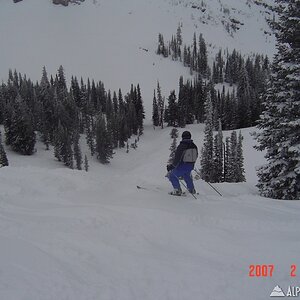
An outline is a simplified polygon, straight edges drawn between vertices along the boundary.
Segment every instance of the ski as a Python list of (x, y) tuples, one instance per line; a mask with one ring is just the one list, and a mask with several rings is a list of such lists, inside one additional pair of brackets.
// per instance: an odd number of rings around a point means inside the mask
[(179, 197), (186, 197), (187, 195), (187, 193), (186, 192), (182, 192), (180, 195), (174, 194), (171, 192), (167, 193), (172, 196)]
[[(195, 195), (199, 195), (199, 193), (198, 192), (194, 194), (191, 194), (187, 192), (183, 191), (181, 195), (176, 195), (171, 193), (173, 192), (169, 192), (168, 195), (172, 196), (181, 197), (187, 197), (189, 195), (193, 196), (195, 199)], [(137, 185), (136, 188), (140, 190), (153, 191), (157, 192), (160, 190), (157, 188), (153, 189), (143, 186)]]

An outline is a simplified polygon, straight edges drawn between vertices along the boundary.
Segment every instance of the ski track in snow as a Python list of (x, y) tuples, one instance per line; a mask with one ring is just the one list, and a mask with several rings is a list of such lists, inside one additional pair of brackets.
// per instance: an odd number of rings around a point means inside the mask
[[(90, 172), (68, 170), (53, 160), (52, 151), (42, 151), (43, 146), (38, 144), (39, 151), (33, 157), (23, 157), (7, 151), (12, 162), (10, 167), (2, 168), (0, 174), (0, 299), (15, 300), (74, 299), (78, 300), (135, 299), (179, 299), (266, 299), (276, 284), (283, 285), (296, 284), (296, 280), (289, 277), (290, 265), (299, 262), (299, 205), (297, 201), (278, 201), (259, 197), (254, 186), (256, 179), (252, 170), (247, 169), (248, 182), (240, 184), (216, 184), (224, 196), (220, 197), (206, 184), (200, 180), (195, 182), (199, 195), (197, 201), (190, 197), (173, 197), (167, 194), (171, 186), (165, 178), (164, 164), (168, 159), (170, 139), (169, 128), (153, 130), (151, 126), (147, 126), (137, 150), (131, 150), (127, 155), (124, 150), (119, 150), (109, 166), (103, 166), (90, 158)], [(275, 270), (272, 278), (248, 278), (249, 264), (275, 264)], [(203, 135), (202, 125), (189, 126), (197, 145), (201, 146)], [(246, 146), (252, 144), (248, 129), (243, 131)], [(263, 155), (248, 147), (247, 152), (252, 154), (252, 158), (247, 156), (245, 161), (253, 160), (253, 155)], [(147, 186), (155, 191), (137, 190), (136, 185)]]

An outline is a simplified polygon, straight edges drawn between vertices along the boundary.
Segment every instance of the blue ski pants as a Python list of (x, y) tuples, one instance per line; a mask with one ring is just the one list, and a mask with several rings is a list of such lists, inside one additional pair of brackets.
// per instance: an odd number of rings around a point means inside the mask
[(171, 171), (170, 171), (168, 176), (170, 181), (171, 182), (174, 189), (180, 189), (180, 186), (179, 177), (183, 177), (183, 178), (186, 183), (187, 187), (191, 192), (194, 188), (193, 180), (191, 176), (191, 172), (194, 168), (194, 164), (190, 163), (180, 163), (176, 168)]

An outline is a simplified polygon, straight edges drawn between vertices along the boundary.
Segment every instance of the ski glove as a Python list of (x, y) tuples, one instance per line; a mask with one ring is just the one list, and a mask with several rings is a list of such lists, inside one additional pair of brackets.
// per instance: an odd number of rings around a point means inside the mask
[(172, 164), (168, 164), (170, 165), (167, 165), (167, 170), (168, 172), (174, 169), (174, 166)]

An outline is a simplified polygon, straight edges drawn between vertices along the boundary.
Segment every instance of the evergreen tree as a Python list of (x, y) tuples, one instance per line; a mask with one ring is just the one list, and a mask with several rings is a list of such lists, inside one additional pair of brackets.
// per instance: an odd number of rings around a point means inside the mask
[(89, 168), (89, 165), (87, 155), (85, 155), (84, 164), (85, 171), (88, 172)]
[(63, 142), (62, 156), (62, 160), (65, 165), (71, 169), (75, 168), (74, 167), (74, 162), (73, 158), (74, 156), (72, 146), (72, 142), (70, 134), (67, 129), (64, 129)]
[(137, 117), (135, 108), (134, 104), (130, 98), (128, 98), (127, 103), (128, 107), (127, 122), (129, 129), (129, 138), (132, 134), (136, 135), (138, 134), (138, 130)]
[(249, 82), (249, 78), (245, 67), (242, 63), (237, 90), (238, 108), (239, 125), (238, 123), (239, 128), (243, 128), (251, 126), (251, 112), (250, 107), (251, 99), (251, 95)]
[(237, 177), (238, 163), (237, 144), (237, 136), (236, 131), (232, 131), (230, 138), (229, 154), (227, 155), (229, 156), (228, 160), (227, 177), (226, 176), (227, 182), (237, 182)]
[(119, 114), (118, 118), (119, 126), (119, 146), (120, 148), (124, 148), (128, 139), (128, 127), (126, 119), (126, 108), (123, 99), (121, 90), (119, 90), (118, 98), (119, 108)]
[(55, 82), (57, 92), (57, 96), (59, 101), (63, 101), (67, 96), (68, 93), (67, 88), (65, 76), (64, 71), (64, 69), (61, 65), (58, 70), (58, 71)]
[(143, 126), (143, 121), (145, 118), (145, 113), (143, 105), (143, 101), (142, 99), (141, 92), (139, 84), (138, 83), (136, 90), (136, 101), (135, 106), (137, 118), (138, 130), (140, 135), (143, 134), (144, 127)]
[(0, 133), (0, 168), (6, 166), (10, 165), (9, 164), (5, 150), (2, 143), (1, 132)]
[(191, 57), (191, 61), (190, 68), (191, 66), (191, 71), (197, 71), (198, 69), (198, 55), (197, 42), (196, 33), (194, 33), (193, 40), (193, 47)]
[(300, 19), (300, 1), (277, 0), (280, 10), (280, 17), (277, 26), (277, 53), (274, 59), (272, 70), (270, 87), (267, 93), (266, 102), (264, 103), (265, 109), (257, 126), (262, 130), (256, 137), (259, 145), (255, 147), (259, 150), (266, 150), (266, 159), (269, 162), (258, 170), (259, 181), (258, 185), (261, 195), (278, 199), (300, 199), (300, 161), (300, 91), (299, 78), (300, 60), (300, 41), (299, 37)]
[(213, 106), (212, 104), (210, 92), (208, 90), (207, 94), (207, 98), (205, 104), (205, 113), (206, 117), (205, 124), (205, 134), (203, 147), (201, 153), (202, 151), (201, 160), (201, 178), (207, 182), (209, 182), (213, 181), (213, 172), (212, 168), (213, 164)]
[(6, 104), (4, 108), (4, 119), (3, 121), (5, 133), (5, 141), (6, 145), (11, 145), (13, 135), (12, 126), (12, 122), (13, 106), (13, 102), (10, 102)]
[(214, 140), (214, 144), (213, 163), (213, 182), (222, 182), (223, 180), (223, 157), (224, 153), (223, 148), (223, 138), (221, 120), (219, 120), (219, 127), (218, 132), (215, 136)]
[(183, 77), (181, 76), (179, 80), (179, 86), (178, 105), (178, 126), (182, 127), (182, 128), (186, 126), (187, 112), (187, 98), (186, 87), (183, 82)]
[(208, 69), (207, 52), (206, 44), (202, 34), (200, 34), (199, 39), (199, 52), (198, 65), (198, 69), (199, 73), (203, 75), (203, 77), (208, 78), (207, 73)]
[(105, 120), (104, 116), (100, 115), (99, 114), (96, 124), (96, 148), (97, 158), (101, 163), (105, 164), (109, 163), (109, 162), (113, 155), (113, 149), (111, 137), (110, 133), (107, 129), (106, 121)]
[(176, 36), (176, 40), (178, 45), (181, 46), (182, 44), (182, 34), (181, 27), (182, 26), (178, 25)]
[(39, 88), (39, 99), (41, 103), (42, 108), (41, 117), (40, 115), (41, 121), (41, 125), (40, 129), (42, 140), (46, 146), (47, 151), (49, 149), (49, 145), (54, 142), (54, 132), (56, 128), (57, 124), (56, 114), (55, 110), (56, 110), (54, 101), (53, 100), (53, 94), (52, 89), (49, 82), (47, 72), (45, 66), (43, 69), (42, 76)]
[(225, 182), (229, 182), (230, 180), (230, 158), (229, 160), (230, 154), (230, 138), (228, 137), (226, 137), (225, 142), (225, 147), (224, 164), (224, 180)]
[(63, 134), (64, 134), (62, 125), (59, 123), (56, 131), (54, 137), (54, 155), (57, 159), (58, 161), (62, 161), (62, 156), (63, 140)]
[(205, 93), (205, 89), (203, 81), (200, 75), (195, 81), (194, 86), (192, 93), (193, 93), (194, 111), (195, 118), (199, 124), (204, 122), (204, 111)]
[(74, 141), (73, 150), (75, 162), (76, 162), (76, 167), (78, 170), (82, 170), (82, 153), (80, 147), (80, 142), (79, 144), (80, 138), (80, 136), (78, 132), (75, 134)]
[(165, 45), (163, 36), (160, 32), (158, 38), (158, 45), (157, 54), (159, 55), (163, 55), (164, 57), (168, 57), (168, 50), (166, 46)]
[(168, 122), (168, 126), (177, 126), (178, 124), (178, 110), (176, 100), (175, 90), (172, 90), (168, 98), (168, 118), (165, 120)]
[(242, 145), (243, 137), (240, 130), (240, 132), (239, 133), (237, 147), (237, 163), (236, 178), (236, 182), (242, 182), (246, 181), (245, 176), (244, 164), (243, 147)]
[(157, 82), (157, 103), (158, 109), (159, 123), (159, 127), (160, 125), (162, 129), (164, 126), (164, 107), (165, 109), (164, 104), (165, 100), (161, 93), (161, 90), (159, 82)]
[(92, 157), (95, 153), (95, 131), (93, 117), (89, 115), (87, 115), (86, 118), (86, 141), (91, 153), (91, 155)]
[(175, 154), (177, 147), (177, 138), (178, 137), (174, 136), (172, 142), (172, 143), (169, 149), (170, 151), (170, 155), (168, 160), (168, 164), (172, 164), (174, 160), (175, 156)]
[(56, 132), (55, 135), (54, 154), (58, 161), (62, 161), (66, 166), (72, 169), (73, 169), (74, 165), (73, 158), (74, 154), (73, 153), (71, 137), (69, 132), (67, 128), (63, 127), (63, 126), (59, 121), (59, 124)]
[(179, 134), (178, 129), (176, 128), (172, 128), (171, 132), (170, 133), (171, 138), (174, 139), (175, 137), (178, 138)]
[(82, 108), (82, 104), (81, 100), (82, 100), (81, 96), (81, 92), (79, 84), (77, 78), (72, 76), (71, 81), (71, 90), (73, 94), (74, 100), (78, 108)]
[(7, 137), (10, 142), (13, 151), (19, 152), (25, 155), (29, 155), (33, 154), (36, 140), (35, 132), (34, 131), (32, 121), (32, 117), (25, 102), (23, 100), (20, 95), (18, 95), (13, 105), (13, 109), (11, 114), (11, 118), (9, 131), (6, 131), (6, 135), (9, 132), (10, 137)]
[(157, 103), (156, 94), (155, 90), (154, 89), (153, 105), (152, 118), (153, 126), (159, 126), (159, 112)]

